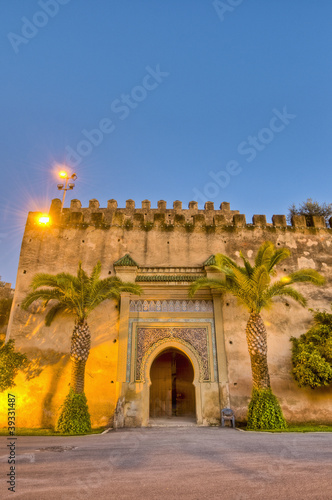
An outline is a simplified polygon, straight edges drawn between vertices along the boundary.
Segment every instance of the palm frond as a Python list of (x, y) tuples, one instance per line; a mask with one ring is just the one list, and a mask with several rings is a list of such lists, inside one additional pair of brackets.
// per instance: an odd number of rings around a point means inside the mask
[(285, 248), (280, 248), (282, 249), (275, 250), (275, 251), (271, 258), (269, 263), (268, 268), (269, 273), (272, 273), (273, 270), (276, 265), (283, 260), (289, 257), (291, 253), (289, 249)]
[(211, 288), (220, 290), (221, 292), (225, 292), (229, 290), (231, 286), (232, 285), (225, 280), (224, 280), (205, 278), (199, 278), (194, 282), (190, 285), (189, 292), (189, 297), (193, 297), (197, 290), (201, 289), (202, 288)]
[(58, 300), (58, 301), (62, 300), (62, 296), (61, 295), (57, 290), (47, 289), (41, 289), (29, 293), (21, 303), (21, 307), (25, 310), (27, 310), (30, 305), (35, 301), (38, 300), (42, 300), (43, 304), (43, 305), (47, 305), (50, 300)]
[(138, 295), (140, 296), (142, 293), (142, 288), (138, 285), (134, 283), (128, 282), (121, 282), (120, 287), (121, 292), (125, 292), (133, 294)]
[(37, 273), (33, 278), (30, 286), (34, 290), (43, 286), (47, 286), (57, 288), (63, 290), (67, 288), (69, 282), (73, 282), (76, 278), (68, 273), (61, 273), (54, 275), (43, 273)]
[(263, 292), (268, 286), (271, 280), (268, 271), (264, 264), (260, 266), (256, 267), (255, 268), (252, 274), (251, 286), (255, 291), (257, 297), (258, 299)]
[(87, 273), (83, 270), (82, 266), (82, 262), (80, 261), (78, 266), (77, 277), (80, 283), (86, 283), (89, 281), (89, 277)]
[(241, 250), (240, 252), (240, 256), (242, 259), (244, 263), (245, 268), (248, 276), (251, 277), (252, 274), (254, 269), (249, 262), (244, 256)]
[(98, 282), (99, 278), (100, 280), (101, 268), (101, 263), (99, 260), (93, 269), (93, 270), (91, 274), (91, 282), (93, 283)]
[(46, 326), (50, 326), (53, 321), (58, 314), (65, 311), (72, 312), (69, 308), (69, 311), (68, 309), (64, 303), (57, 303), (59, 304), (55, 304), (47, 313), (45, 317), (45, 324)]
[[(290, 297), (303, 306), (306, 306), (307, 301), (306, 299), (302, 294), (292, 287), (283, 285), (280, 286), (280, 282), (278, 282), (273, 285), (266, 293), (264, 298), (266, 302), (270, 301), (273, 297), (280, 296), (286, 296)], [(279, 284), (279, 287), (275, 286)]]
[(225, 293), (229, 293), (236, 297), (239, 303), (243, 305), (251, 311), (260, 312), (262, 308), (269, 307), (272, 303), (273, 297), (286, 295), (292, 298), (304, 306), (306, 302), (305, 297), (299, 292), (290, 286), (293, 283), (307, 282), (317, 285), (321, 285), (325, 283), (325, 279), (317, 271), (310, 269), (303, 269), (282, 278), (271, 285), (271, 276), (275, 275), (275, 266), (283, 260), (290, 256), (290, 251), (286, 248), (281, 248), (277, 250), (272, 242), (266, 241), (259, 247), (253, 267), (240, 251), (240, 256), (244, 263), (244, 267), (237, 265), (235, 261), (222, 254), (215, 255), (216, 263), (214, 268), (225, 275), (225, 278), (221, 280), (216, 279), (200, 278), (191, 285), (189, 294), (192, 297), (198, 289), (205, 287), (210, 288), (216, 288)]
[(258, 267), (262, 265), (268, 267), (270, 261), (273, 255), (275, 248), (272, 242), (268, 241), (267, 241), (262, 244), (258, 250), (255, 260), (255, 267)]
[[(109, 299), (119, 300), (123, 292), (132, 293), (139, 296), (142, 292), (141, 287), (135, 283), (125, 282), (116, 277), (110, 277), (100, 280), (101, 265), (98, 261), (90, 276), (84, 271), (80, 261), (76, 277), (67, 273), (60, 273), (56, 275), (52, 275), (44, 273), (40, 273), (35, 276), (32, 281), (33, 292), (29, 293), (22, 303), (22, 308), (26, 309), (36, 300), (42, 300), (44, 305), (47, 305), (50, 300), (57, 300), (57, 303), (48, 312), (45, 319), (47, 325), (51, 324), (57, 314), (64, 310), (73, 313), (82, 321), (88, 314), (103, 301)], [(37, 289), (41, 286), (47, 286), (48, 288)]]
[(315, 270), (313, 269), (302, 269), (290, 274), (283, 279), (286, 281), (288, 280), (288, 284), (297, 283), (307, 282), (310, 283), (320, 286), (325, 284), (326, 280), (322, 275)]
[(215, 255), (215, 259), (216, 265), (214, 266), (210, 266), (216, 269), (228, 268), (233, 269), (233, 268), (237, 268), (238, 266), (234, 260), (223, 254), (218, 253)]

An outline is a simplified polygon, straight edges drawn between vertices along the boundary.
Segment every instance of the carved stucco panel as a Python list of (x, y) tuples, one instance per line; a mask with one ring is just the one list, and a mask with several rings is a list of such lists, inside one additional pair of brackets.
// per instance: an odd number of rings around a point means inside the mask
[(206, 327), (138, 327), (137, 332), (136, 372), (136, 380), (144, 380), (143, 374), (144, 370), (145, 360), (155, 347), (161, 343), (167, 343), (170, 339), (186, 345), (193, 351), (197, 358), (200, 366), (200, 379), (205, 381), (210, 379), (208, 347), (208, 331)]

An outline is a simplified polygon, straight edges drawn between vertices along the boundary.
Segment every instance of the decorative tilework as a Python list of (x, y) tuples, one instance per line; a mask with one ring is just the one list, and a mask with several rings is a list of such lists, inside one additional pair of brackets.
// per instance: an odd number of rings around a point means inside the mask
[(164, 301), (156, 300), (130, 300), (130, 312), (213, 312), (213, 302), (209, 300), (162, 300)]
[(137, 282), (192, 282), (202, 277), (202, 275), (172, 275), (169, 274), (165, 275), (138, 275), (135, 280)]
[[(133, 345), (135, 345), (134, 324), (144, 323), (145, 326), (147, 322), (155, 328), (159, 322), (163, 326), (168, 323), (174, 323), (174, 318), (168, 318), (148, 317), (144, 316), (139, 318), (129, 318), (128, 344), (127, 357), (126, 380), (129, 384), (131, 380), (130, 376), (131, 372), (131, 356)], [(213, 358), (209, 361), (212, 363), (214, 371), (214, 377), (216, 381), (218, 378), (218, 373), (216, 349), (216, 344), (214, 322), (213, 318), (179, 318), (175, 321), (188, 327), (193, 323), (202, 323), (205, 329), (207, 324), (209, 324), (211, 329), (211, 338)], [(144, 356), (142, 359), (142, 366), (144, 366)], [(196, 356), (199, 360), (199, 357), (196, 352)], [(134, 373), (134, 378), (136, 377), (136, 373)]]
[(208, 332), (206, 327), (137, 327), (137, 342), (136, 365), (136, 380), (143, 380), (144, 365), (143, 358), (146, 358), (147, 353), (151, 352), (158, 344), (172, 340), (177, 340), (189, 346), (193, 351), (193, 348), (199, 361), (201, 371), (200, 376), (201, 380), (210, 380), (209, 371), (208, 340)]

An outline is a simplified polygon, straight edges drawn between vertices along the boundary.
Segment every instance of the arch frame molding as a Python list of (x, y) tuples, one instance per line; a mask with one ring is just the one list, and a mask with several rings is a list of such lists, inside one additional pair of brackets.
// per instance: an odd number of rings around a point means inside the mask
[(144, 378), (142, 396), (144, 401), (143, 410), (143, 425), (148, 425), (149, 418), (150, 398), (150, 389), (151, 383), (150, 373), (152, 364), (160, 354), (169, 349), (174, 349), (184, 354), (189, 360), (193, 367), (194, 377), (193, 383), (195, 390), (196, 414), (196, 419), (198, 424), (202, 424), (202, 409), (201, 386), (200, 376), (201, 370), (199, 359), (199, 356), (192, 347), (188, 345), (184, 342), (177, 339), (166, 339), (162, 343), (160, 342), (150, 351), (146, 357), (143, 367)]

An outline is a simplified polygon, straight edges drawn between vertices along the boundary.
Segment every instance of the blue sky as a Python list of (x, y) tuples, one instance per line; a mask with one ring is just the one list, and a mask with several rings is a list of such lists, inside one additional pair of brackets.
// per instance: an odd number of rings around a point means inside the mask
[(283, 214), (293, 202), (297, 204), (311, 197), (320, 202), (331, 202), (332, 30), (332, 2), (308, 0), (228, 0), (216, 2), (204, 0), (95, 0), (11, 0), (2, 3), (0, 20), (2, 77), (1, 82), (1, 141), (0, 156), (2, 181), (0, 187), (0, 274), (4, 280), (15, 283), (21, 241), (28, 210), (47, 210), (52, 198), (58, 197), (54, 172), (56, 164), (69, 163), (78, 176), (75, 189), (67, 197), (79, 198), (86, 207), (89, 199), (97, 198), (104, 207), (108, 199), (115, 198), (121, 207), (131, 197), (139, 207), (142, 200), (150, 199), (153, 208), (159, 199), (165, 199), (170, 207), (177, 198), (187, 207), (189, 201), (197, 199), (201, 208), (206, 200), (214, 201), (216, 208), (223, 201), (229, 201), (232, 208), (246, 214), (249, 223), (253, 214)]

